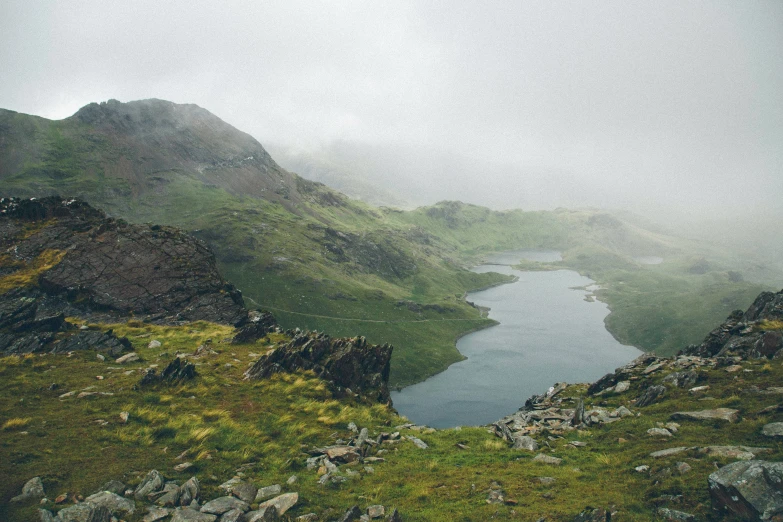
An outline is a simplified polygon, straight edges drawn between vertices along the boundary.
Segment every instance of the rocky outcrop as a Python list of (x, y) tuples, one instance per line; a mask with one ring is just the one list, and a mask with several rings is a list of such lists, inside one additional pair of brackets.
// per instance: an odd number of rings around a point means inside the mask
[(264, 337), (269, 333), (277, 329), (277, 324), (275, 319), (269, 312), (262, 312), (252, 311), (248, 313), (248, 320), (246, 324), (239, 329), (231, 341), (232, 344), (240, 344), (253, 342)]
[(730, 514), (745, 520), (779, 521), (783, 520), (783, 463), (753, 460), (753, 461), (736, 462), (725, 466), (710, 475), (708, 479), (710, 493), (714, 508), (724, 515)]
[(172, 323), (200, 320), (236, 325), (242, 325), (247, 319), (240, 292), (220, 277), (213, 254), (204, 243), (174, 228), (154, 225), (134, 225), (110, 218), (83, 202), (55, 197), (39, 199), (0, 198), (0, 247), (9, 254), (2, 262), (3, 275), (31, 275), (26, 286), (37, 288), (47, 296), (47, 310), (53, 318), (58, 314), (86, 316), (102, 315), (111, 318), (133, 316), (160, 323)]
[(245, 379), (257, 379), (264, 378), (279, 372), (290, 372), (302, 370), (312, 370), (317, 376), (330, 383), (336, 393), (356, 393), (377, 401), (391, 404), (388, 388), (388, 380), (392, 347), (388, 345), (369, 345), (364, 337), (344, 339), (332, 339), (327, 334), (309, 333), (299, 333), (289, 342), (261, 356), (245, 373)]
[(783, 290), (777, 293), (762, 292), (745, 313), (739, 310), (732, 312), (723, 324), (711, 331), (701, 344), (687, 347), (681, 353), (688, 355), (696, 355), (704, 357), (717, 357), (738, 356), (744, 358), (780, 357), (783, 353), (783, 332), (780, 327), (780, 321), (783, 321)]

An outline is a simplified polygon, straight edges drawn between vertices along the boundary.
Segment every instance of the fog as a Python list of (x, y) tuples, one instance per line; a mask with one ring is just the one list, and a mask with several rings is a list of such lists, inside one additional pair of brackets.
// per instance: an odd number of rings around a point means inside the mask
[(9, 0), (0, 4), (0, 107), (51, 118), (65, 118), (87, 103), (115, 98), (124, 101), (154, 97), (200, 105), (263, 142), (287, 169), (309, 164), (312, 176), (330, 168), (385, 192), (393, 203), (416, 205), (452, 198), (497, 208), (545, 208), (587, 206), (623, 209), (665, 220), (688, 222), (770, 223), (783, 217), (783, 5), (780, 1), (706, 2), (434, 2), (170, 2), (134, 1), (126, 2)]

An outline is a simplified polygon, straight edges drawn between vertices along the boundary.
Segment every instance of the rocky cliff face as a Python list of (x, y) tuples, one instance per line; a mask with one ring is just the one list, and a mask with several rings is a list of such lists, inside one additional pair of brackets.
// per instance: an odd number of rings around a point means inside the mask
[(324, 334), (308, 333), (299, 333), (289, 342), (260, 357), (245, 373), (245, 379), (255, 379), (264, 378), (279, 372), (289, 372), (299, 370), (311, 370), (319, 377), (333, 384), (335, 392), (340, 394), (353, 392), (377, 401), (391, 404), (388, 388), (388, 380), (392, 347), (388, 345), (369, 345), (363, 337), (347, 339), (333, 339)]
[(39, 200), (0, 199), (0, 247), (3, 251), (1, 274), (6, 284), (17, 283), (26, 289), (16, 291), (13, 297), (35, 299), (37, 309), (49, 315), (103, 316), (107, 322), (132, 316), (160, 323), (203, 320), (239, 326), (247, 317), (240, 292), (220, 277), (213, 255), (202, 242), (171, 227), (128, 224), (120, 220), (109, 219), (101, 212), (80, 201), (49, 197)]
[(709, 333), (701, 344), (687, 347), (682, 353), (686, 355), (696, 355), (704, 357), (717, 357), (738, 356), (744, 358), (775, 358), (783, 356), (783, 336), (780, 330), (780, 323), (783, 319), (783, 290), (777, 293), (765, 292), (759, 295), (747, 311), (736, 310), (719, 326)]

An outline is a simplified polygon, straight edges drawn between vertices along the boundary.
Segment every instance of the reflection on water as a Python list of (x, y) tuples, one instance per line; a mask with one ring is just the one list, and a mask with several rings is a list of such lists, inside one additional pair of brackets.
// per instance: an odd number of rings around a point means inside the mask
[(477, 272), (494, 271), (519, 276), (517, 282), (470, 294), (468, 298), (478, 305), (492, 308), (489, 316), (501, 323), (497, 326), (467, 335), (458, 341), (457, 348), (468, 359), (452, 365), (445, 371), (423, 382), (392, 393), (395, 408), (413, 422), (441, 428), (463, 425), (479, 425), (489, 423), (515, 411), (532, 395), (545, 392), (555, 382), (590, 382), (639, 355), (638, 349), (618, 343), (605, 329), (603, 320), (609, 311), (604, 303), (584, 301), (586, 290), (575, 288), (589, 286), (592, 281), (572, 271), (525, 272), (513, 270), (508, 266), (484, 265), (473, 269)]

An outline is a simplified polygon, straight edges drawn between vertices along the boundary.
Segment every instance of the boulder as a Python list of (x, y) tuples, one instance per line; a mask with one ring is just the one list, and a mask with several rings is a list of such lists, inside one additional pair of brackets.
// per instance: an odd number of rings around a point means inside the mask
[(783, 463), (753, 460), (729, 464), (712, 473), (708, 478), (710, 494), (714, 507), (723, 515), (730, 514), (745, 520), (760, 520), (764, 521), (783, 520)]
[(113, 513), (119, 513), (132, 514), (135, 510), (135, 503), (131, 500), (110, 491), (102, 491), (87, 497), (84, 502), (97, 507), (102, 506), (108, 508)]
[(187, 507), (174, 510), (171, 520), (169, 522), (214, 522), (218, 519), (216, 515), (205, 513)]
[(286, 493), (273, 498), (264, 502), (259, 505), (259, 509), (271, 506), (275, 507), (278, 515), (282, 516), (292, 507), (298, 502), (299, 497), (298, 493), (295, 492), (291, 493)]
[(233, 496), (225, 496), (223, 497), (219, 497), (208, 502), (203, 505), (200, 510), (203, 513), (207, 513), (216, 515), (220, 515), (233, 509), (239, 509), (246, 513), (250, 508), (249, 504)]
[(39, 499), (44, 497), (45, 495), (44, 487), (40, 477), (34, 477), (26, 482), (23, 486), (21, 494), (12, 498), (10, 502), (23, 502), (29, 500)]
[(180, 487), (180, 497), (179, 501), (181, 506), (189, 506), (193, 500), (198, 500), (200, 493), (200, 485), (198, 480), (194, 475)]
[(539, 453), (532, 459), (534, 462), (538, 462), (551, 465), (561, 465), (562, 459)]
[(104, 506), (99, 506), (94, 508), (93, 508), (88, 517), (86, 522), (112, 522), (112, 511), (108, 507)]
[(276, 485), (266, 486), (258, 489), (255, 499), (255, 502), (260, 502), (268, 498), (272, 497), (281, 493), (282, 489), (281, 485), (275, 484)]
[(255, 501), (258, 489), (252, 484), (244, 481), (231, 487), (231, 493), (232, 495), (249, 504)]
[(273, 506), (266, 506), (257, 510), (246, 512), (242, 522), (275, 522), (279, 520), (279, 516), (275, 507)]
[(636, 404), (637, 407), (644, 407), (654, 403), (660, 399), (664, 395), (666, 390), (664, 386), (660, 385), (651, 386), (637, 399)]
[(776, 422), (774, 423), (766, 424), (762, 429), (762, 433), (764, 436), (771, 437), (779, 438), (783, 437), (783, 422)]
[(519, 449), (534, 452), (538, 451), (539, 447), (537, 443), (532, 437), (528, 436), (519, 435), (515, 435), (513, 444), (512, 449)]
[(56, 520), (59, 522), (88, 522), (90, 516), (93, 510), (91, 505), (84, 503), (80, 503), (64, 508), (58, 512)]
[(145, 500), (148, 494), (163, 490), (164, 480), (161, 474), (156, 470), (151, 470), (134, 491), (134, 497), (139, 500)]
[(675, 412), (669, 417), (673, 420), (717, 420), (726, 421), (733, 424), (739, 420), (739, 414), (738, 410), (726, 408), (717, 408), (717, 409), (686, 412)]

